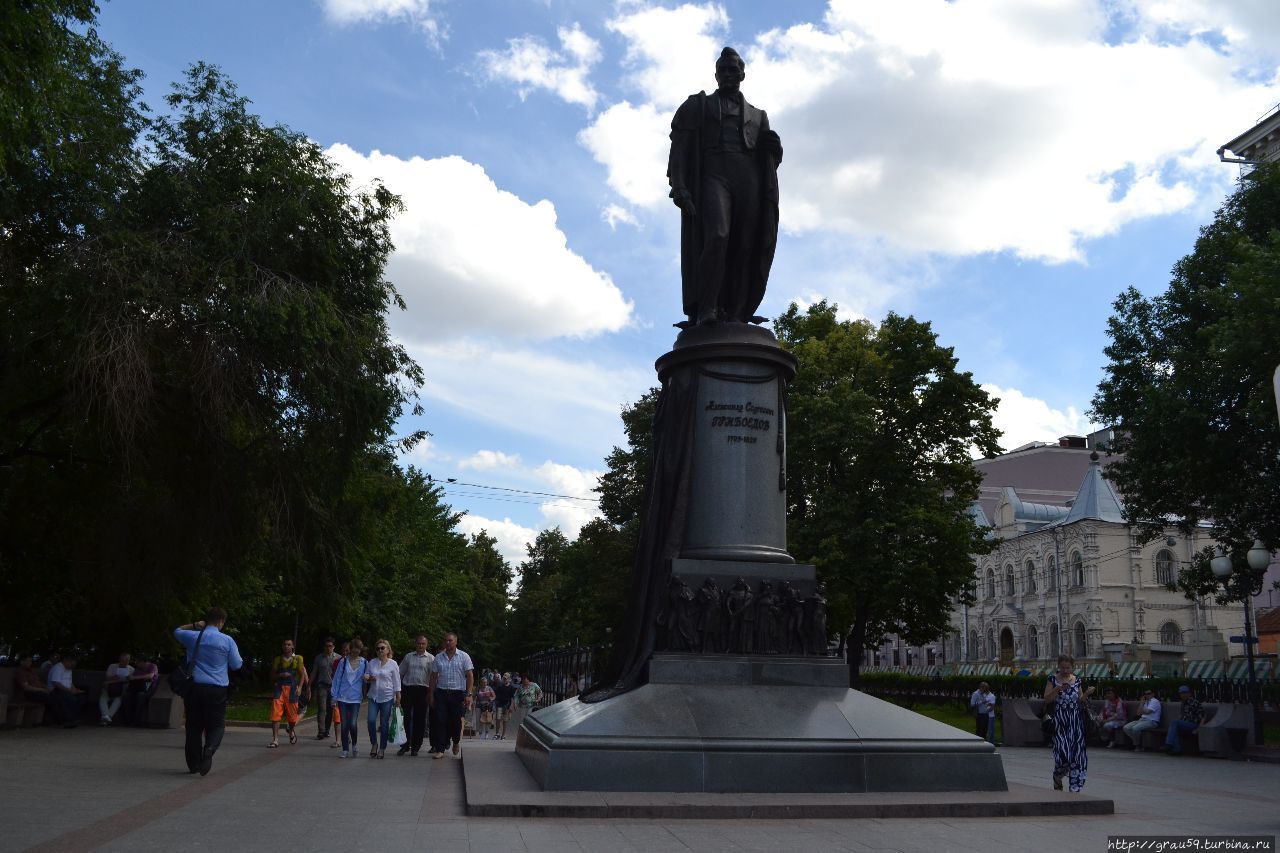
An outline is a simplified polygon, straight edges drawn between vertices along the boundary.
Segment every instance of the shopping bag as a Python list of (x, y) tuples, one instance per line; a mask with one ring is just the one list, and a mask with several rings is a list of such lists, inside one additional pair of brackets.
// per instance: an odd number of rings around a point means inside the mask
[(400, 707), (395, 707), (393, 711), (390, 727), (390, 737), (393, 744), (397, 746), (404, 745), (408, 740), (407, 735), (404, 729), (403, 716)]

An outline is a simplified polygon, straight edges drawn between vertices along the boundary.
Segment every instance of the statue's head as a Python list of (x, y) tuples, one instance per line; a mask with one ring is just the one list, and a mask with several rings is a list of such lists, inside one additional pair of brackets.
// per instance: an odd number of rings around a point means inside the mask
[(739, 54), (732, 47), (724, 47), (721, 54), (716, 63), (715, 78), (720, 89), (728, 91), (736, 91), (745, 77), (745, 64)]

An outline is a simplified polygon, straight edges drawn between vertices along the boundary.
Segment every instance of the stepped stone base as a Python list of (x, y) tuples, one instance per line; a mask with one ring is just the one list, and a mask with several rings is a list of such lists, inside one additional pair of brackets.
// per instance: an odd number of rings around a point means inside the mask
[(824, 793), (887, 792), (1003, 791), (1008, 789), (1001, 760), (993, 746), (978, 737), (846, 687), (847, 669), (841, 660), (811, 658), (656, 655), (651, 662), (649, 684), (600, 703), (588, 704), (572, 698), (527, 716), (517, 737), (517, 754), (543, 791), (586, 791)]

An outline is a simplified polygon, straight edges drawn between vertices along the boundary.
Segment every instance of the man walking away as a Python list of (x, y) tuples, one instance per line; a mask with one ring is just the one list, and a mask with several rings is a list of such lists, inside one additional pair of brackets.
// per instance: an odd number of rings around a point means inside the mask
[(239, 670), (244, 664), (234, 639), (222, 632), (227, 618), (225, 610), (213, 607), (203, 620), (175, 628), (174, 637), (187, 651), (187, 661), (193, 661), (192, 683), (184, 699), (186, 722), (185, 752), (188, 771), (204, 776), (211, 770), (212, 760), (223, 738), (229, 681), (229, 670)]
[(460, 755), (461, 727), (463, 715), (469, 708), (474, 694), (474, 668), (468, 653), (457, 648), (457, 635), (451, 632), (445, 635), (445, 648), (433, 661), (428, 694), (428, 700), (434, 712), (431, 729), (433, 759), (441, 759), (452, 740), (452, 751), (455, 756)]
[(316, 710), (317, 729), (316, 740), (324, 740), (328, 737), (333, 716), (333, 707), (331, 687), (333, 670), (338, 658), (335, 648), (335, 640), (331, 637), (327, 637), (323, 645), (324, 650), (315, 656), (309, 682), (311, 686), (312, 702)]
[(432, 665), (434, 657), (428, 650), (429, 640), (423, 633), (415, 637), (415, 649), (405, 655), (400, 665), (403, 699), (403, 710), (407, 739), (396, 754), (401, 755), (408, 753), (413, 757), (418, 755), (428, 728), (428, 695)]

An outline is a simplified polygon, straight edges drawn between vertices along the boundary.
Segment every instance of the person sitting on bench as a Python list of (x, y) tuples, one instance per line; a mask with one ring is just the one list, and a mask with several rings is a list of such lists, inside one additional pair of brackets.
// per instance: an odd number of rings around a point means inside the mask
[(1196, 732), (1204, 716), (1203, 708), (1200, 702), (1195, 699), (1190, 687), (1186, 685), (1181, 685), (1178, 690), (1181, 707), (1181, 719), (1170, 721), (1167, 734), (1165, 748), (1170, 755), (1180, 755), (1182, 751), (1180, 736), (1185, 733), (1190, 734)]

